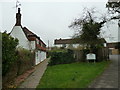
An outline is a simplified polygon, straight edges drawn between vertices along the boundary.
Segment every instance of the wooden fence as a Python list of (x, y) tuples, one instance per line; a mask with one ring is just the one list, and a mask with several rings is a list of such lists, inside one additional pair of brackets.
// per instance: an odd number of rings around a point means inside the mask
[[(100, 48), (102, 49), (97, 49), (99, 50), (95, 53), (96, 55), (96, 61), (108, 60), (109, 58), (109, 49), (107, 48)], [(78, 61), (86, 61), (86, 55), (83, 50), (74, 50), (74, 56), (77, 62)]]

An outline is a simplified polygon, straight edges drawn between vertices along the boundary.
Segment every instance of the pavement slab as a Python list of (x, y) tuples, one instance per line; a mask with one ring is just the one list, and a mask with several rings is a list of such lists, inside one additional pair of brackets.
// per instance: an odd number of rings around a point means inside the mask
[(49, 59), (47, 59), (45, 60), (39, 64), (40, 65), (35, 66), (35, 71), (22, 83), (21, 84), (18, 88), (36, 88), (39, 83), (39, 82), (47, 67), (47, 66)]

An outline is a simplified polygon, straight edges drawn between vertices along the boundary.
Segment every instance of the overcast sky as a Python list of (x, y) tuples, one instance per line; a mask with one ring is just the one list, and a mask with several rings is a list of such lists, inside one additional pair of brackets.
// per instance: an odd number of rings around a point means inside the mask
[[(49, 0), (51, 1), (46, 0), (42, 1), (44, 0), (24, 0), (24, 3), (23, 0), (18, 0), (21, 2), (22, 6), (21, 5), (22, 22), (22, 26), (27, 28), (36, 34), (47, 44), (48, 40), (50, 41), (50, 46), (52, 46), (54, 42), (54, 39), (65, 38), (63, 39), (72, 38), (70, 37), (74, 34), (74, 30), (69, 29), (68, 27), (74, 19), (80, 16), (84, 7), (90, 8), (92, 7), (96, 7), (96, 11), (97, 10), (102, 13), (104, 13), (108, 10), (105, 7), (107, 0), (91, 0), (90, 2), (83, 0), (68, 0), (58, 0), (57, 2), (54, 0)], [(16, 0), (1, 0), (0, 7), (0, 25), (1, 27), (0, 28), (2, 31), (7, 30), (5, 31), (10, 32), (15, 24), (16, 19), (15, 16), (17, 11), (16, 10), (15, 6)], [(116, 23), (109, 25), (109, 28), (103, 28), (103, 32), (104, 30), (106, 33), (104, 36), (108, 42), (116, 41), (118, 36), (118, 28), (117, 23)], [(111, 37), (115, 37), (114, 39), (110, 38), (106, 38), (111, 35)]]

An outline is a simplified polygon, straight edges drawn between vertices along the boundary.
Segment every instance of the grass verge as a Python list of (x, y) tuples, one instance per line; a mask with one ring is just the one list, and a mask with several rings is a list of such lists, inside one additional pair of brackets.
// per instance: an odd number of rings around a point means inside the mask
[(64, 64), (52, 66), (48, 66), (48, 67), (43, 76), (41, 79), (41, 80), (38, 86), (36, 87), (39, 88), (85, 88), (98, 76), (102, 73), (109, 64), (111, 62), (107, 61), (102, 61), (104, 62), (90, 63), (80, 63)]

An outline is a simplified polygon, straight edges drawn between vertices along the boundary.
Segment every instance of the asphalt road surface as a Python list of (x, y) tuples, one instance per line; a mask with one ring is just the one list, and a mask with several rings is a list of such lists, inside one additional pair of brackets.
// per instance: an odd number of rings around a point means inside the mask
[(110, 59), (112, 62), (109, 66), (103, 73), (102, 75), (95, 80), (94, 80), (92, 84), (91, 82), (91, 85), (87, 88), (120, 88), (120, 82), (118, 81), (120, 81), (118, 77), (119, 77), (120, 73), (119, 67), (120, 69), (119, 65), (120, 67), (120, 60), (119, 62), (120, 56), (120, 55), (110, 55)]

